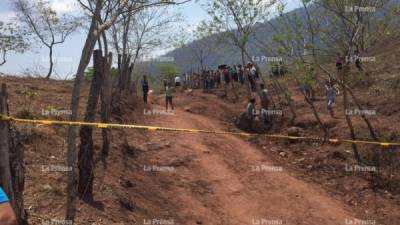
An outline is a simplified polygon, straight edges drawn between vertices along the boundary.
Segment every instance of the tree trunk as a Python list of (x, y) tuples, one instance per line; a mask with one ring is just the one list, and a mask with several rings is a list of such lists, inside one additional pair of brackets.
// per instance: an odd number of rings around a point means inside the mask
[(318, 111), (317, 111), (313, 102), (305, 92), (302, 88), (302, 87), (299, 80), (298, 81), (297, 77), (294, 77), (296, 81), (296, 83), (300, 91), (303, 95), (305, 99), (305, 100), (308, 104), (312, 110), (313, 114), (315, 118), (319, 124), (321, 129), (323, 130), (324, 134), (324, 141), (329, 137), (329, 133), (327, 129), (323, 123), (319, 115)]
[(126, 85), (125, 83), (127, 79), (126, 76), (127, 76), (127, 72), (129, 65), (127, 65), (127, 58), (128, 58), (127, 54), (124, 53), (122, 56), (121, 73), (122, 77), (121, 78), (121, 82), (119, 87), (121, 90), (125, 90), (125, 85)]
[(127, 89), (129, 93), (131, 93), (130, 90), (131, 88), (132, 76), (134, 64), (132, 63), (130, 63), (130, 66), (129, 64), (131, 57), (130, 55), (129, 57), (128, 66), (129, 65), (126, 78), (125, 89), (126, 91)]
[[(12, 203), (14, 196), (10, 166), (10, 158), (9, 133), (9, 121), (0, 121), (0, 173), (1, 179), (0, 181), (4, 189), (9, 196)], [(0, 95), (0, 112), (3, 116), (8, 114), (7, 100), (6, 85), (2, 84)]]
[[(343, 97), (344, 113), (348, 127), (349, 128), (352, 140), (356, 140), (356, 137), (353, 125), (351, 120), (350, 117), (347, 112), (348, 106), (348, 99), (346, 85), (346, 80), (345, 78), (349, 69), (348, 70), (349, 65), (345, 65), (342, 72), (342, 81)], [(352, 146), (353, 152), (358, 163), (362, 163), (362, 160), (360, 155), (359, 154), (357, 146), (355, 143), (352, 143)]]
[[(380, 153), (379, 149), (375, 148), (374, 151), (373, 159), (374, 161), (374, 165), (377, 169), (377, 171), (376, 173), (372, 173), (373, 177), (374, 177), (373, 182), (379, 182), (379, 177), (380, 157)], [(366, 123), (370, 133), (370, 135), (374, 140), (375, 141), (379, 142), (380, 140), (375, 132), (373, 127), (368, 118), (363, 114), (361, 114), (361, 116), (365, 123)], [(346, 86), (346, 91), (348, 91), (354, 102), (357, 106), (360, 111), (364, 110), (363, 109), (363, 108), (356, 97), (352, 91), (352, 90), (347, 87)], [(358, 162), (362, 163), (361, 158), (359, 155), (358, 157), (360, 161)], [(375, 183), (374, 185), (374, 189), (376, 187), (377, 183)]]
[[(112, 55), (110, 52), (107, 59), (103, 59), (105, 63), (104, 64), (104, 80), (101, 91), (101, 119), (103, 123), (108, 123), (110, 120), (109, 116), (110, 118), (111, 96), (112, 88), (111, 81), (112, 83), (111, 76)], [(102, 131), (103, 143), (101, 153), (101, 158), (103, 162), (104, 167), (106, 167), (106, 159), (108, 155), (109, 151), (109, 140), (108, 135), (109, 131), (108, 128), (103, 128)]]
[(120, 54), (118, 57), (118, 62), (119, 78), (119, 82), (118, 87), (120, 92), (123, 91), (128, 90), (130, 87), (130, 78), (132, 71), (132, 65), (130, 65), (131, 55), (124, 54), (121, 56)]
[[(140, 79), (139, 75), (138, 77), (134, 77), (133, 75), (132, 79), (134, 80), (130, 83), (129, 88), (130, 86), (130, 91), (131, 93), (135, 93), (136, 98), (138, 96), (137, 91), (137, 85), (139, 79)], [(137, 60), (138, 59), (141, 47), (139, 45), (136, 49), (133, 61), (131, 65), (132, 67), (132, 71), (134, 70)]]
[[(96, 22), (96, 16), (93, 16), (90, 28), (82, 52), (80, 61), (75, 78), (74, 85), (71, 102), (71, 109), (72, 113), (70, 117), (70, 121), (76, 121), (78, 118), (78, 109), (80, 97), (80, 90), (81, 82), (83, 78), (85, 70), (90, 61), (93, 50), (97, 41)], [(76, 194), (77, 190), (76, 188), (77, 184), (76, 175), (76, 145), (75, 143), (77, 126), (69, 126), (68, 130), (67, 149), (67, 166), (72, 169), (68, 173), (67, 196), (66, 213), (65, 220), (74, 222), (76, 211)], [(101, 8), (101, 2), (96, 7), (96, 14), (98, 17), (101, 11), (97, 8)]]
[(0, 66), (4, 65), (7, 61), (6, 58), (7, 50), (3, 49), (2, 52), (3, 52), (2, 57), (2, 63), (1, 61)]
[(292, 114), (292, 118), (290, 119), (289, 124), (293, 124), (297, 116), (296, 113), (295, 109), (292, 103), (292, 100), (290, 94), (287, 93), (287, 87), (283, 88), (279, 81), (272, 75), (273, 76), (272, 79), (274, 80), (281, 92), (284, 92), (284, 95), (286, 99), (287, 102), (288, 100), (288, 105), (290, 110)]
[(241, 48), (241, 56), (242, 64), (244, 79), (246, 84), (247, 90), (248, 99), (250, 100), (252, 96), (251, 91), (251, 89), (249, 79), (249, 71), (247, 70), (246, 69), (245, 61), (244, 56), (244, 50), (245, 49)]
[(122, 55), (120, 54), (118, 54), (117, 61), (118, 77), (118, 85), (117, 85), (119, 88), (119, 92), (120, 90), (120, 89), (122, 82), (123, 75), (121, 74), (123, 73), (122, 70)]
[[(25, 181), (24, 154), (24, 148), (20, 141), (18, 132), (14, 129), (11, 128), (9, 121), (0, 121), (0, 184), (8, 195), (12, 206), (15, 212), (17, 219), (19, 225), (28, 225), (26, 210), (24, 208), (23, 194)], [(0, 113), (3, 115), (8, 115), (7, 95), (6, 90), (6, 86), (4, 83), (1, 88), (0, 97)]]
[[(282, 98), (281, 98), (280, 94), (282, 91), (282, 90), (274, 79), (272, 79), (272, 85), (271, 85), (273, 89), (274, 89), (276, 93), (280, 109), (281, 108), (283, 108)], [(275, 103), (274, 106), (275, 108)]]
[(11, 172), (13, 185), (13, 189), (15, 197), (13, 204), (14, 209), (17, 217), (18, 225), (28, 225), (28, 216), (24, 208), (24, 203), (23, 196), (25, 181), (24, 153), (24, 147), (20, 139), (20, 135), (16, 129), (10, 126), (10, 152)]
[(54, 64), (53, 61), (53, 43), (49, 48), (49, 57), (50, 65), (49, 70), (47, 74), (46, 79), (49, 79), (52, 73)]
[[(93, 127), (89, 126), (83, 126), (80, 131), (81, 144), (79, 153), (78, 154), (79, 180), (78, 185), (78, 189), (79, 197), (85, 201), (91, 202), (93, 198), (94, 163), (93, 158), (94, 153), (93, 144), (92, 133)], [(95, 50), (93, 54), (94, 73), (90, 89), (86, 112), (85, 117), (85, 122), (95, 122), (96, 110), (99, 96), (102, 85), (105, 65), (101, 50)]]
[[(272, 87), (272, 88), (277, 94), (278, 101), (279, 105), (280, 110), (281, 109), (283, 108), (281, 100), (279, 93), (280, 92), (279, 89), (278, 90), (276, 83), (275, 85), (273, 81), (271, 85)], [(271, 94), (271, 102), (273, 106), (273, 109), (277, 109), (277, 104), (276, 104), (274, 99)]]

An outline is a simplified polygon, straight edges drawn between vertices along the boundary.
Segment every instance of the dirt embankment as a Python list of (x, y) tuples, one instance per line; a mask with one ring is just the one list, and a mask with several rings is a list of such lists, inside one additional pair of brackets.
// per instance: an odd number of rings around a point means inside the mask
[[(399, 196), (381, 189), (377, 192), (373, 191), (364, 176), (345, 172), (345, 165), (355, 165), (348, 145), (326, 145), (267, 140), (263, 137), (246, 139), (237, 136), (150, 132), (135, 130), (112, 130), (112, 147), (106, 170), (99, 162), (96, 167), (94, 192), (97, 205), (89, 205), (79, 202), (77, 224), (146, 224), (157, 222), (163, 224), (311, 224), (343, 225), (363, 219), (359, 222), (375, 221), (379, 224), (391, 225), (399, 223)], [(66, 176), (60, 168), (65, 167), (66, 128), (61, 126), (16, 125), (25, 137), (26, 155), (26, 206), (32, 224), (41, 224), (45, 221), (61, 221), (64, 213)], [(170, 127), (227, 130), (237, 130), (232, 124), (233, 119), (246, 106), (244, 101), (233, 103), (216, 95), (195, 91), (191, 94), (177, 93), (175, 99), (176, 113), (166, 115), (163, 111), (163, 96), (152, 96), (152, 106), (144, 112), (144, 106), (132, 99), (125, 99), (114, 113), (113, 122), (132, 123)], [(68, 109), (73, 82), (10, 78), (1, 77), (1, 81), (8, 84), (10, 95), (10, 109), (12, 116), (28, 110), (35, 118), (65, 119), (69, 116), (62, 112)], [(294, 96), (298, 115), (297, 126), (303, 126), (305, 134), (316, 135), (320, 133), (307, 107), (299, 96)], [(324, 99), (320, 96), (317, 106), (325, 123), (332, 124), (331, 131), (333, 135), (347, 137), (343, 132), (346, 128), (344, 118), (330, 119), (324, 108)], [(387, 117), (373, 118), (373, 123), (383, 126), (392, 124), (386, 131), (399, 129), (392, 122), (398, 114), (394, 105), (389, 105), (377, 96), (377, 105), (392, 111)], [(84, 112), (88, 85), (84, 83), (80, 111)], [(100, 150), (101, 142), (100, 130), (96, 129), (94, 138), (96, 151)], [(286, 125), (284, 120), (280, 125), (274, 128), (273, 132), (286, 132)], [(360, 137), (368, 137), (367, 131), (360, 129)], [(362, 121), (357, 120), (354, 124), (363, 128)], [(359, 92), (366, 99), (371, 99), (363, 92)], [(341, 104), (339, 99), (338, 112)]]

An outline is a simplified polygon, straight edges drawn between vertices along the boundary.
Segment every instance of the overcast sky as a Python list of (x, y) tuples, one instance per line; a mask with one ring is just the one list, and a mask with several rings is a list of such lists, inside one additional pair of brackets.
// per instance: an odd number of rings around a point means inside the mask
[[(78, 65), (82, 49), (86, 36), (85, 30), (80, 30), (80, 31), (69, 37), (64, 44), (58, 45), (55, 48), (54, 56), (56, 61), (54, 78), (58, 78), (63, 79), (72, 77), (76, 70)], [(46, 73), (48, 68), (48, 50), (45, 46), (44, 48), (35, 48), (22, 54), (14, 53), (7, 54), (7, 63), (0, 67), (0, 72), (12, 75), (17, 75), (21, 74), (28, 69), (32, 71), (36, 71)], [(201, 21), (208, 18), (206, 12), (202, 9), (201, 5), (205, 0), (197, 1), (193, 0), (178, 7), (176, 10), (182, 13), (185, 19), (185, 24), (187, 24), (189, 29), (192, 28)], [(52, 7), (59, 13), (81, 10), (75, 0), (51, 0)], [(12, 20), (15, 15), (11, 4), (9, 0), (0, 0), (0, 21), (7, 21)], [(287, 8), (292, 9), (298, 7), (298, 0), (290, 0)], [(155, 49), (155, 55), (159, 55), (166, 52), (164, 49)]]

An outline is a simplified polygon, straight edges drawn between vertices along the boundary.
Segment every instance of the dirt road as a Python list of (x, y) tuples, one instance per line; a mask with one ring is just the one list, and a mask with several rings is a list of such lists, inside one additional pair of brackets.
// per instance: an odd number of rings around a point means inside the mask
[[(265, 154), (245, 140), (237, 136), (173, 133), (163, 133), (155, 132), (148, 136), (150, 143), (167, 146), (162, 150), (152, 152), (154, 155), (152, 165), (147, 166), (154, 172), (168, 176), (170, 181), (166, 185), (164, 195), (168, 196), (168, 201), (177, 207), (173, 209), (178, 217), (175, 221), (183, 221), (185, 225), (191, 224), (230, 225), (282, 224), (297, 225), (343, 225), (350, 221), (354, 218), (348, 208), (315, 185), (299, 180), (283, 167), (274, 164)], [(157, 115), (150, 120), (152, 125), (181, 128), (193, 128), (223, 130), (227, 129), (217, 119), (185, 111), (179, 104), (178, 98), (178, 108), (173, 115)], [(153, 105), (153, 110), (159, 112), (163, 111), (162, 99)], [(211, 101), (203, 104), (213, 104)], [(153, 218), (159, 218), (155, 214)], [(155, 169), (150, 167), (155, 165)]]

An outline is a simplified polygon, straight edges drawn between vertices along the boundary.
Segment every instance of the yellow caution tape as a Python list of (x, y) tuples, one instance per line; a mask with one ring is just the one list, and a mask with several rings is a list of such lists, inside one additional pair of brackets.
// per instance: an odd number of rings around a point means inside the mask
[[(194, 133), (217, 134), (223, 134), (245, 136), (263, 136), (271, 138), (276, 138), (294, 140), (305, 140), (324, 141), (324, 138), (318, 137), (307, 137), (295, 136), (276, 134), (256, 134), (244, 132), (215, 131), (215, 130), (188, 129), (162, 127), (154, 126), (136, 125), (118, 124), (87, 122), (62, 121), (54, 120), (41, 120), (25, 119), (15, 118), (10, 116), (0, 115), (0, 120), (5, 121), (12, 121), (20, 123), (27, 123), (49, 125), (56, 125), (79, 126), (91, 126), (101, 128), (111, 128), (134, 129), (140, 129), (150, 131), (160, 131), (179, 132)], [(330, 138), (326, 141), (333, 143), (344, 143), (363, 144), (378, 145), (386, 147), (395, 146), (400, 146), (400, 143), (387, 142), (383, 142), (363, 140), (337, 139), (335, 138)]]

